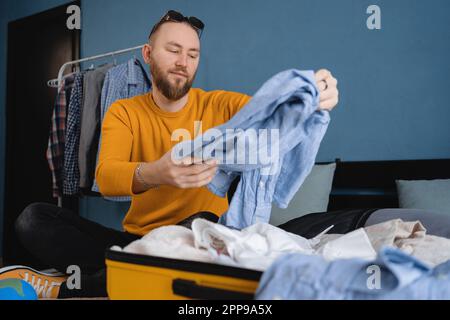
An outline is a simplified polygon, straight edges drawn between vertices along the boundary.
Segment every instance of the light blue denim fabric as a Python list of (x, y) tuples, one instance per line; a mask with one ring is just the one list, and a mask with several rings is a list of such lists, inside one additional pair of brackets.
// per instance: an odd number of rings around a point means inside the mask
[[(277, 74), (264, 83), (248, 103), (226, 123), (210, 130), (190, 141), (183, 141), (175, 146), (174, 153), (175, 159), (191, 155), (204, 160), (212, 158), (219, 159), (220, 163), (217, 173), (211, 182), (207, 185), (208, 189), (217, 195), (224, 197), (232, 181), (240, 174), (240, 181), (227, 212), (222, 215), (219, 222), (235, 229), (241, 229), (258, 222), (269, 222), (272, 201), (280, 208), (286, 208), (313, 167), (320, 143), (327, 129), (330, 120), (329, 111), (318, 110), (319, 94), (315, 82), (313, 71), (302, 71), (291, 69)], [(224, 163), (225, 154), (238, 150), (242, 151), (235, 139), (237, 137), (248, 137), (248, 141), (254, 142), (261, 137), (259, 129), (279, 129), (279, 143), (270, 139), (263, 139), (258, 151), (267, 147), (269, 151), (279, 150), (271, 153), (269, 159), (259, 159), (255, 162), (235, 163)], [(245, 152), (245, 159), (249, 159), (253, 155), (249, 147)], [(255, 130), (259, 133), (257, 139), (246, 133)], [(219, 131), (222, 135), (211, 134), (211, 130)], [(230, 134), (228, 130), (232, 130), (235, 134)]]
[[(256, 299), (292, 299), (357, 300), (409, 300), (432, 299), (450, 299), (450, 260), (432, 269), (419, 260), (395, 248), (386, 247), (381, 249), (376, 260), (370, 261), (359, 259), (347, 259), (335, 260), (330, 262), (318, 255), (289, 254), (280, 257), (264, 272), (255, 295)], [(375, 280), (375, 268), (379, 268), (379, 287)]]
[[(133, 58), (124, 63), (116, 66), (108, 70), (105, 77), (101, 95), (101, 122), (103, 122), (104, 117), (109, 108), (116, 100), (129, 98), (147, 93), (151, 88), (151, 83), (142, 65), (138, 59)], [(131, 201), (131, 196), (117, 196), (115, 197), (105, 197), (107, 200), (124, 202)], [(92, 188), (92, 191), (100, 192), (95, 177)], [(98, 154), (100, 150), (101, 141), (101, 137), (100, 135), (96, 166), (98, 163)]]

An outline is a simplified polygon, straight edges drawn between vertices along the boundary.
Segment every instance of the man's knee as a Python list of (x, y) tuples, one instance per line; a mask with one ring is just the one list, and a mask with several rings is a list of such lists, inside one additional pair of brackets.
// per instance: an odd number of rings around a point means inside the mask
[(36, 202), (38, 203), (33, 203), (27, 206), (21, 213), (18, 217), (15, 222), (15, 230), (17, 235), (22, 239), (26, 238), (29, 234), (38, 229), (38, 225), (45, 217), (48, 213), (47, 207), (48, 209), (49, 204), (44, 203), (40, 203)]

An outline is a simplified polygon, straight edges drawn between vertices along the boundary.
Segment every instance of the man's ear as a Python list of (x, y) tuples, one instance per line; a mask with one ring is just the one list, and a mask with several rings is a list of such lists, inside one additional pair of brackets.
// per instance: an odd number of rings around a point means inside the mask
[(142, 55), (144, 60), (146, 64), (149, 64), (150, 62), (150, 56), (152, 49), (151, 45), (147, 44), (145, 44), (142, 49)]

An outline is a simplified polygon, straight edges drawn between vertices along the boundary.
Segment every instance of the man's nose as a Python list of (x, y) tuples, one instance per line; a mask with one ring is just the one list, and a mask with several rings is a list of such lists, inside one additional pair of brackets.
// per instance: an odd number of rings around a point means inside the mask
[(178, 57), (177, 61), (176, 59), (176, 64), (177, 66), (186, 67), (187, 65), (187, 55), (181, 54)]

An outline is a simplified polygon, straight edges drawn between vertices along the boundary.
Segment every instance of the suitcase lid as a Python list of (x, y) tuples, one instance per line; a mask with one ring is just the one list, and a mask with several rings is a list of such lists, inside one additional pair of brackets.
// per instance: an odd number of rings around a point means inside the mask
[(109, 249), (106, 252), (105, 257), (107, 260), (141, 265), (171, 269), (190, 272), (223, 276), (243, 279), (248, 280), (259, 281), (262, 275), (261, 271), (219, 264), (204, 262), (170, 258), (122, 252)]

